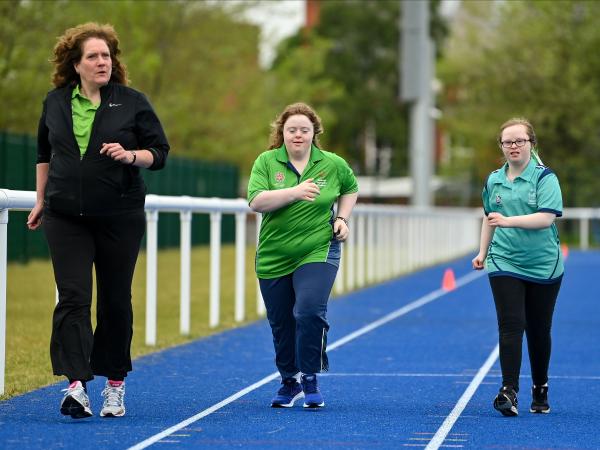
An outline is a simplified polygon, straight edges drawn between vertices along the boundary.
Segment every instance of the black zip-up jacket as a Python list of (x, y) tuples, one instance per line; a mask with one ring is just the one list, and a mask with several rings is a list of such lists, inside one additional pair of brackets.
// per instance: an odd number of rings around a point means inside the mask
[(125, 150), (147, 149), (153, 154), (154, 160), (150, 170), (157, 170), (164, 167), (169, 149), (169, 145), (160, 122), (149, 102), (143, 94), (124, 85), (110, 83), (100, 88), (102, 102), (96, 112), (86, 153), (82, 158), (73, 130), (71, 99), (73, 86), (58, 88), (49, 92), (44, 102), (38, 129), (38, 150), (37, 163), (49, 163), (49, 170), (45, 193), (44, 207), (62, 214), (92, 216), (117, 214), (139, 209), (144, 207), (146, 188), (139, 168), (112, 160), (108, 155), (99, 153), (103, 143), (120, 143)]

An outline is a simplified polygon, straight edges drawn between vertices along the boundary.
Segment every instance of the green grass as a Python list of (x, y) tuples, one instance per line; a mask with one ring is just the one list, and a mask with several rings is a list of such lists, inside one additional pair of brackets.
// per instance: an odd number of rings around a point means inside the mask
[[(209, 300), (209, 247), (196, 247), (192, 249), (191, 318), (190, 336), (180, 336), (179, 327), (180, 258), (178, 249), (160, 251), (158, 256), (157, 345), (152, 347), (145, 346), (145, 278), (146, 268), (145, 253), (140, 253), (133, 282), (134, 334), (132, 346), (132, 357), (136, 357), (240, 325), (234, 320), (235, 272), (235, 250), (233, 245), (222, 246), (221, 257), (221, 292), (220, 325), (216, 329), (208, 326)], [(8, 264), (7, 296), (7, 320), (5, 392), (1, 400), (56, 382), (64, 378), (54, 376), (50, 365), (49, 346), (53, 308), (55, 303), (55, 285), (50, 261), (35, 261), (25, 264)], [(256, 303), (256, 280), (254, 272), (254, 248), (248, 247), (246, 253), (246, 323), (257, 320)], [(95, 316), (95, 302), (92, 308), (92, 316)]]

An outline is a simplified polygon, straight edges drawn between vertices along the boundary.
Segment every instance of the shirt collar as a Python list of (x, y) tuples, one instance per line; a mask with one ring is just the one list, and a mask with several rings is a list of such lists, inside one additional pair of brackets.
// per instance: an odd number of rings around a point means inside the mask
[[(276, 150), (276, 159), (280, 162), (287, 164), (289, 161), (289, 157), (284, 143)], [(314, 163), (323, 159), (323, 154), (321, 150), (313, 144), (311, 144), (311, 149), (309, 161), (310, 163)]]
[(80, 90), (80, 85), (76, 84), (72, 91), (71, 96), (72, 99), (79, 99), (80, 103), (82, 101), (86, 103), (91, 107), (96, 108), (99, 106), (97, 105), (93, 105), (93, 104), (90, 99), (89, 99), (82, 94)]
[[(537, 163), (535, 158), (531, 157), (529, 162), (525, 169), (521, 173), (521, 174), (514, 178), (520, 178), (526, 181), (530, 181), (532, 179)], [(501, 172), (503, 180), (501, 181), (508, 181), (507, 176), (506, 176), (508, 168), (508, 162), (506, 162), (502, 168)]]

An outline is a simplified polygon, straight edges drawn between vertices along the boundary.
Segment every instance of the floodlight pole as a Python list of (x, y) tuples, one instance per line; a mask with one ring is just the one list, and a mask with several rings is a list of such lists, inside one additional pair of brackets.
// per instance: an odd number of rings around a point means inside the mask
[(411, 201), (414, 206), (431, 206), (433, 202), (433, 196), (431, 190), (431, 181), (433, 170), (433, 136), (434, 128), (431, 113), (433, 109), (432, 81), (434, 74), (434, 45), (429, 33), (429, 0), (401, 0), (401, 31), (400, 35), (401, 43), (400, 74), (401, 78), (400, 89), (400, 100), (410, 103), (409, 132), (410, 166), (413, 187)]

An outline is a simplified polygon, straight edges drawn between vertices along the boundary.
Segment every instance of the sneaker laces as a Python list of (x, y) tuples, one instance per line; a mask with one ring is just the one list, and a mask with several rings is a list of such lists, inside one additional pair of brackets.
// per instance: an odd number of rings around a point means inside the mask
[(71, 396), (77, 396), (81, 394), (83, 391), (84, 395), (86, 392), (83, 386), (80, 382), (75, 382), (70, 384), (67, 388), (61, 390), (61, 392), (65, 392), (64, 397)]
[(293, 389), (296, 383), (296, 379), (294, 378), (290, 378), (282, 381), (282, 385), (280, 389), (278, 391), (278, 395), (282, 395), (287, 396), (291, 395), (293, 391)]
[(103, 391), (102, 390), (102, 395), (105, 397), (104, 406), (115, 407), (121, 407), (123, 403), (123, 399), (125, 392), (125, 387), (124, 383), (118, 386), (113, 386), (108, 383), (107, 384)]
[(315, 374), (310, 376), (304, 376), (302, 379), (303, 389), (306, 394), (309, 394), (318, 392), (317, 382), (317, 378)]

